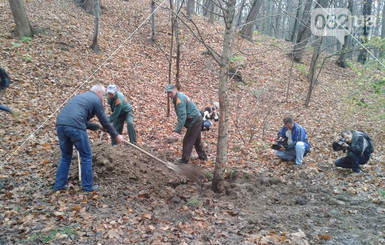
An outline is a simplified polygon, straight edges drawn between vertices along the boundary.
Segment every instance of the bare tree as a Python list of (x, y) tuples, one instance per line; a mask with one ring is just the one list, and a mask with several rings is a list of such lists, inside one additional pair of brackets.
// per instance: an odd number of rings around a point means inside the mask
[[(361, 43), (364, 44), (368, 42), (369, 32), (369, 28), (370, 30), (368, 23), (370, 21), (372, 21), (370, 15), (371, 15), (372, 7), (372, 0), (367, 0), (363, 1), (363, 14), (364, 22), (363, 31), (363, 35), (361, 38)], [(362, 48), (358, 57), (357, 61), (363, 64), (365, 64), (367, 60), (367, 50), (364, 48)]]
[(187, 0), (186, 13), (188, 18), (191, 18), (192, 15), (195, 14), (195, 0)]
[[(310, 101), (312, 93), (317, 83), (318, 79), (318, 75), (316, 74), (317, 70), (317, 66), (318, 60), (320, 56), (320, 51), (323, 39), (323, 37), (321, 36), (316, 36), (315, 38), (314, 47), (314, 51), (312, 56), (311, 63), (309, 69), (308, 76), (309, 86), (305, 103), (306, 108), (310, 105)], [(319, 0), (318, 4), (317, 2), (316, 8), (327, 8), (329, 5), (329, 0)]]
[(255, 21), (257, 18), (258, 14), (263, 2), (263, 0), (254, 0), (246, 21), (246, 23), (242, 28), (240, 32), (240, 34), (242, 37), (251, 41), (252, 39), (253, 30), (255, 25)]
[(230, 0), (226, 1), (221, 1), (228, 7), (224, 11), (225, 32), (224, 33), (223, 47), (220, 61), (219, 82), (219, 87), (218, 92), (220, 108), (220, 115), (218, 135), (217, 152), (216, 161), (212, 185), (213, 192), (222, 192), (224, 188), (225, 165), (227, 160), (228, 134), (228, 100), (227, 96), (228, 82), (228, 72), (229, 68), (230, 60), (232, 56), (233, 48), (234, 27), (233, 23), (234, 21), (236, 0)]
[(33, 27), (31, 25), (25, 10), (23, 0), (9, 0), (9, 2), (12, 13), (16, 26), (16, 30), (19, 38), (26, 37), (31, 37), (34, 35), (35, 31)]
[(95, 0), (94, 5), (95, 23), (94, 32), (93, 41), (91, 47), (91, 48), (95, 53), (99, 53), (98, 41), (99, 25), (100, 7), (100, 0)]
[[(342, 47), (341, 53), (337, 61), (337, 63), (340, 67), (345, 68), (346, 68), (347, 64), (346, 65), (347, 54), (348, 56), (348, 51), (350, 47), (351, 37), (351, 36), (350, 32), (348, 36), (347, 34), (344, 38), (344, 43)], [(348, 3), (348, 8), (352, 14), (353, 12), (353, 0), (349, 0)]]
[(151, 3), (151, 9), (152, 17), (151, 15), (152, 31), (152, 41), (156, 42), (156, 32), (155, 15), (155, 4), (156, 6), (155, 0), (152, 0)]
[[(381, 37), (384, 41), (385, 39), (385, 4), (383, 5), (382, 14), (382, 20)], [(380, 58), (385, 58), (385, 42), (382, 48), (382, 50), (380, 50)]]
[(294, 60), (297, 62), (302, 62), (302, 56), (309, 39), (311, 35), (310, 23), (311, 21), (310, 11), (312, 6), (313, 0), (307, 0), (306, 3), (305, 7), (304, 12), (301, 19), (299, 20), (300, 22), (299, 28), (295, 44), (292, 53), (293, 51)]

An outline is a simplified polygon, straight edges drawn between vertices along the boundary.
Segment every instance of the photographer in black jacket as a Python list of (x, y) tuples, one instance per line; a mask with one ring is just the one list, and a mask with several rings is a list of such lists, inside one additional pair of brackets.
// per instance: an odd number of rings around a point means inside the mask
[(351, 168), (354, 173), (359, 173), (361, 170), (359, 165), (365, 164), (369, 161), (371, 154), (374, 150), (374, 146), (372, 141), (368, 135), (362, 131), (350, 130), (346, 130), (340, 133), (344, 140), (345, 138), (345, 143), (341, 145), (343, 149), (347, 150), (347, 156), (336, 160), (334, 164), (338, 167), (347, 168)]

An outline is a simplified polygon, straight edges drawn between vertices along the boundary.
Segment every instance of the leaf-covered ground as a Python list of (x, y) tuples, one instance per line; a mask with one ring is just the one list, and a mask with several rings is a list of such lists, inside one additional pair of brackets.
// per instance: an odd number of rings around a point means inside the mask
[[(230, 131), (227, 169), (229, 186), (223, 195), (212, 194), (208, 181), (202, 186), (195, 185), (127, 146), (110, 147), (108, 136), (90, 132), (94, 155), (95, 182), (101, 186), (100, 192), (89, 194), (81, 193), (76, 174), (76, 161), (74, 162), (68, 191), (53, 193), (51, 189), (59, 156), (54, 123), (59, 108), (72, 94), (87, 91), (95, 83), (115, 83), (130, 100), (135, 110), (135, 122), (140, 146), (163, 159), (171, 161), (180, 157), (181, 138), (174, 142), (169, 137), (176, 123), (175, 112), (167, 117), (167, 99), (163, 89), (168, 82), (168, 56), (171, 34), (167, 10), (162, 8), (157, 13), (157, 43), (151, 41), (149, 20), (131, 38), (131, 34), (148, 17), (150, 10), (147, 1), (102, 1), (105, 8), (101, 17), (99, 42), (102, 52), (96, 56), (89, 48), (93, 33), (93, 16), (88, 15), (68, 1), (45, 1), (33, 0), (25, 2), (29, 18), (35, 26), (44, 29), (44, 33), (32, 39), (16, 40), (13, 35), (14, 25), (8, 2), (0, 2), (0, 30), (0, 66), (10, 72), (13, 83), (1, 97), (1, 102), (21, 111), (22, 115), (16, 119), (2, 111), (0, 119), (0, 244), (40, 243), (125, 244), (129, 243), (182, 244), (232, 244), (236, 243), (281, 244), (303, 244), (312, 243), (335, 244), (384, 244), (385, 187), (384, 156), (384, 95), (378, 82), (384, 78), (383, 72), (353, 64), (347, 69), (338, 68), (333, 58), (327, 59), (309, 109), (303, 106), (307, 90), (306, 74), (309, 63), (295, 64), (291, 73), (290, 43), (285, 42), (262, 35), (256, 35), (252, 43), (236, 38), (235, 43), (236, 60), (242, 60), (243, 66), (241, 70), (244, 82), (229, 81), (230, 111)], [(204, 54), (205, 49), (186, 28), (181, 27), (182, 54), (181, 71), (182, 90), (202, 109), (217, 99), (217, 65), (211, 57)], [(354, 177), (348, 170), (335, 169), (332, 162), (339, 156), (332, 151), (330, 145), (340, 131), (347, 128), (365, 130), (372, 136), (376, 149), (371, 161), (363, 167), (363, 173)], [(302, 168), (276, 159), (269, 148), (284, 115), (292, 115), (307, 130), (313, 151), (306, 159)], [(192, 161), (202, 169), (209, 180), (215, 163), (217, 126), (202, 135), (210, 160), (206, 162)], [(222, 29), (220, 23), (208, 25), (203, 17), (195, 16), (194, 20), (201, 29), (206, 41), (220, 52)], [(285, 101), (288, 81), (290, 85), (288, 101)]]

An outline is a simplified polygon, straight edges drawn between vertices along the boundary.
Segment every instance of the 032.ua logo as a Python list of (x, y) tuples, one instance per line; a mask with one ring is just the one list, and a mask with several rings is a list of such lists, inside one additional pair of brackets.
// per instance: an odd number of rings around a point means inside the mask
[(344, 45), (344, 36), (349, 35), (352, 29), (352, 16), (350, 10), (346, 8), (329, 8), (325, 9), (317, 8), (312, 11), (311, 16), (311, 30), (313, 35), (320, 36), (334, 36)]

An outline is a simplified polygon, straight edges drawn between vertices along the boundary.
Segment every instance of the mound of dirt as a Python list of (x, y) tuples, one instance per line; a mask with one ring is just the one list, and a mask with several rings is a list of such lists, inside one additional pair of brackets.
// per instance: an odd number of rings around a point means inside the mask
[[(164, 165), (133, 148), (127, 145), (121, 145), (113, 146), (109, 145), (104, 142), (96, 142), (91, 145), (92, 152), (94, 179), (95, 183), (103, 182), (111, 178), (120, 183), (141, 183), (148, 186), (163, 186), (167, 185), (176, 186), (187, 182), (186, 177), (169, 169)], [(78, 158), (76, 150), (74, 150), (69, 176), (69, 180), (74, 180), (78, 179)], [(53, 170), (56, 171), (61, 155), (60, 151), (58, 148), (55, 152), (53, 162)], [(146, 151), (151, 153), (151, 150), (145, 149)]]

